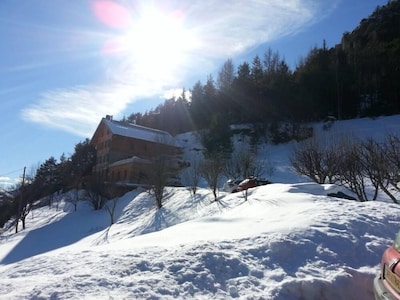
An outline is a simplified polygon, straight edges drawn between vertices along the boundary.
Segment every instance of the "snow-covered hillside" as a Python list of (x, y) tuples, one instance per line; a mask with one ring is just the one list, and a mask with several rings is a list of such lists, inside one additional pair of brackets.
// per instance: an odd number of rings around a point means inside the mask
[[(219, 201), (214, 202), (210, 191), (202, 186), (194, 197), (186, 188), (167, 188), (163, 208), (157, 211), (154, 199), (146, 192), (138, 190), (128, 193), (119, 199), (116, 214), (117, 222), (109, 228), (109, 217), (105, 211), (93, 211), (86, 202), (80, 202), (75, 213), (72, 204), (61, 202), (58, 209), (45, 207), (35, 210), (27, 218), (27, 229), (15, 235), (12, 228), (0, 235), (0, 299), (7, 299), (268, 299), (373, 299), (372, 281), (379, 268), (380, 257), (400, 227), (400, 207), (385, 200), (363, 203), (326, 196), (343, 188), (333, 185), (318, 185), (292, 173), (288, 163), (289, 145), (269, 146), (261, 147), (260, 155), (268, 153), (268, 158), (274, 165), (274, 172), (270, 179), (275, 183), (250, 190), (247, 202), (241, 193), (229, 194), (219, 191)], [(331, 130), (352, 130), (360, 136), (380, 138), (385, 133), (400, 132), (400, 116), (372, 119), (336, 122)], [(192, 147), (190, 139), (187, 135), (182, 141)]]

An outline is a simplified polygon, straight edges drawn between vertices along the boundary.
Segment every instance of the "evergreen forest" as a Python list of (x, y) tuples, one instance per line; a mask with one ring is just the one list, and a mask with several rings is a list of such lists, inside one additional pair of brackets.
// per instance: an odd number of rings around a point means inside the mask
[(398, 82), (400, 75), (400, 1), (389, 1), (385, 6), (378, 6), (368, 18), (363, 19), (354, 31), (344, 33), (340, 43), (329, 49), (322, 40), (322, 46), (312, 48), (307, 55), (300, 60), (293, 71), (274, 49), (268, 49), (261, 55), (256, 55), (251, 61), (242, 63), (236, 67), (232, 59), (227, 58), (216, 76), (209, 75), (205, 83), (198, 80), (190, 90), (190, 100), (184, 89), (181, 96), (168, 99), (155, 108), (145, 113), (133, 113), (123, 119), (126, 121), (166, 131), (175, 134), (207, 128), (225, 127), (222, 125), (247, 123), (258, 124), (270, 124), (278, 122), (294, 122), (299, 123), (324, 120), (328, 116), (338, 119), (346, 119), (362, 117), (373, 117), (400, 113), (400, 88)]

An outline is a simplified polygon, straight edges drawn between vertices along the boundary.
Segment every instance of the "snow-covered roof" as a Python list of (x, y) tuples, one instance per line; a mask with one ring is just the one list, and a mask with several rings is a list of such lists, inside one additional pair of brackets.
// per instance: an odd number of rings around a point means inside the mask
[(174, 146), (175, 144), (174, 138), (167, 132), (146, 127), (130, 123), (123, 122), (111, 120), (104, 117), (102, 120), (110, 130), (114, 134), (122, 136), (134, 138), (142, 140)]
[(147, 164), (145, 163), (150, 163), (150, 161), (136, 156), (132, 156), (132, 157), (125, 159), (117, 161), (109, 165), (109, 167), (112, 167), (126, 164), (135, 162), (140, 163)]

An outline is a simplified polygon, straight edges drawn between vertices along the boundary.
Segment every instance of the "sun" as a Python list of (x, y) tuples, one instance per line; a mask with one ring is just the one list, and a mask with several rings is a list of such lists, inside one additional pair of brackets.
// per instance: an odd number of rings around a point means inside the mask
[(196, 46), (195, 33), (185, 26), (185, 16), (183, 12), (177, 9), (168, 11), (165, 7), (157, 7), (153, 5), (144, 5), (137, 9), (133, 12), (122, 6), (111, 1), (98, 1), (95, 10), (96, 15), (105, 23), (110, 26), (117, 28), (118, 34), (112, 39), (106, 43), (106, 52), (120, 55), (124, 57), (135, 69), (141, 76), (167, 76), (175, 71), (186, 62), (191, 52)]
[(185, 56), (190, 49), (191, 34), (182, 26), (182, 21), (173, 14), (164, 14), (153, 9), (148, 11), (143, 12), (139, 19), (135, 21), (132, 27), (123, 36), (122, 40), (131, 58), (136, 61), (145, 68), (147, 67), (151, 71), (160, 68), (171, 67), (182, 64)]

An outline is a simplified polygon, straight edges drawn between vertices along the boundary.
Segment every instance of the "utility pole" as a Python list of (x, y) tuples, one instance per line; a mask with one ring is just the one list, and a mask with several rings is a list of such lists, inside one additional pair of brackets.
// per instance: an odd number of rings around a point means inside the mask
[(18, 210), (16, 215), (15, 232), (16, 233), (18, 233), (18, 225), (21, 214), (22, 205), (23, 195), (23, 190), (25, 179), (26, 166), (25, 168), (24, 166), (23, 172), (22, 183), (20, 189), (20, 197), (19, 201)]

